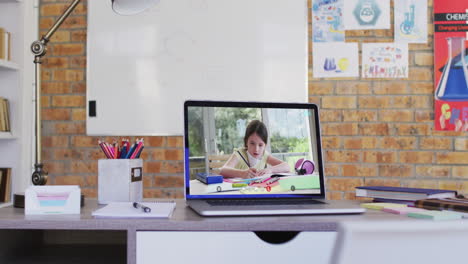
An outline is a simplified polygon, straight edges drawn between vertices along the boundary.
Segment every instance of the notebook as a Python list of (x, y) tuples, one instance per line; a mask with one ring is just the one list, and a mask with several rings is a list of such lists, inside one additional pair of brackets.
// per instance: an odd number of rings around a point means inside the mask
[(92, 212), (92, 216), (99, 218), (169, 218), (172, 214), (175, 208), (176, 203), (172, 201), (160, 201), (156, 202), (144, 202), (138, 203), (150, 209), (148, 210), (144, 210), (141, 208), (133, 206), (133, 202), (112, 202), (103, 207)]
[(320, 131), (318, 105), (307, 103), (228, 102), (224, 101), (185, 101), (184, 106), (184, 144), (185, 196), (188, 206), (201, 215), (208, 216), (241, 215), (280, 215), (303, 214), (350, 214), (363, 213), (366, 209), (359, 206), (358, 201), (325, 201), (325, 181)]

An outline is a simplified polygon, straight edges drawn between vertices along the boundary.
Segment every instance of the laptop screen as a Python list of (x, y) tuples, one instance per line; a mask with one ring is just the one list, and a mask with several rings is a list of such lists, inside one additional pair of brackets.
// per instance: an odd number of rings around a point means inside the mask
[(184, 105), (185, 179), (186, 199), (227, 198), (290, 198), (305, 197), (324, 198), (325, 195), (318, 108), (315, 104), (299, 103), (221, 102), (217, 101), (186, 101)]

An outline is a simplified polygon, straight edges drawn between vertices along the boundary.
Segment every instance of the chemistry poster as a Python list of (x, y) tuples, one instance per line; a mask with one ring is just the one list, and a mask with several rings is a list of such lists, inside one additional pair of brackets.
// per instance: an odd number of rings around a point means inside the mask
[(408, 78), (408, 44), (404, 43), (362, 43), (362, 78)]
[(358, 43), (314, 43), (313, 48), (313, 78), (331, 78), (354, 77), (359, 77), (359, 56)]
[(428, 25), (427, 8), (427, 1), (415, 0), (394, 0), (394, 26), (395, 42), (418, 43), (427, 43), (427, 37), (428, 33), (427, 29)]
[(343, 23), (343, 0), (312, 0), (312, 10), (313, 42), (344, 42), (345, 36), (344, 28)]
[(434, 58), (435, 112), (434, 121), (436, 130), (457, 131), (468, 131), (468, 74), (466, 53), (466, 49), (468, 29), (468, 14), (466, 11), (468, 7), (467, 1), (458, 1), (434, 0)]
[(347, 30), (380, 29), (390, 29), (390, 0), (346, 0), (344, 4), (344, 23), (346, 31)]

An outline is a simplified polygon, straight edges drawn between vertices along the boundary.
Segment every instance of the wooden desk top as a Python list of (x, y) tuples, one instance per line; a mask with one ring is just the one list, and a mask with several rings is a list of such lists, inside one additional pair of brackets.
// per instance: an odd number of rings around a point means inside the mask
[(176, 200), (176, 209), (171, 218), (167, 219), (96, 219), (90, 214), (99, 207), (96, 199), (86, 199), (85, 205), (81, 210), (81, 215), (24, 215), (24, 209), (11, 207), (0, 208), (0, 229), (34, 229), (51, 230), (55, 229), (70, 230), (128, 230), (181, 231), (292, 231), (336, 231), (339, 221), (379, 221), (386, 220), (419, 221), (408, 217), (372, 210), (368, 210), (365, 214), (349, 215), (315, 215), (293, 216), (247, 216), (225, 217), (202, 217), (185, 205), (185, 200)]

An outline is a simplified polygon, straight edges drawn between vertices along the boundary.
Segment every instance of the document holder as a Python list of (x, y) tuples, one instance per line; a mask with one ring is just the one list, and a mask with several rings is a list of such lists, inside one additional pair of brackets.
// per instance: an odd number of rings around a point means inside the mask
[(31, 186), (26, 189), (25, 194), (25, 215), (34, 215), (57, 214), (80, 214), (80, 197), (81, 191), (79, 186), (75, 185), (56, 185), (52, 186)]
[(142, 192), (142, 171), (143, 163), (142, 159), (100, 159), (98, 162), (98, 204), (107, 204), (111, 202), (136, 202), (141, 201), (143, 197)]

